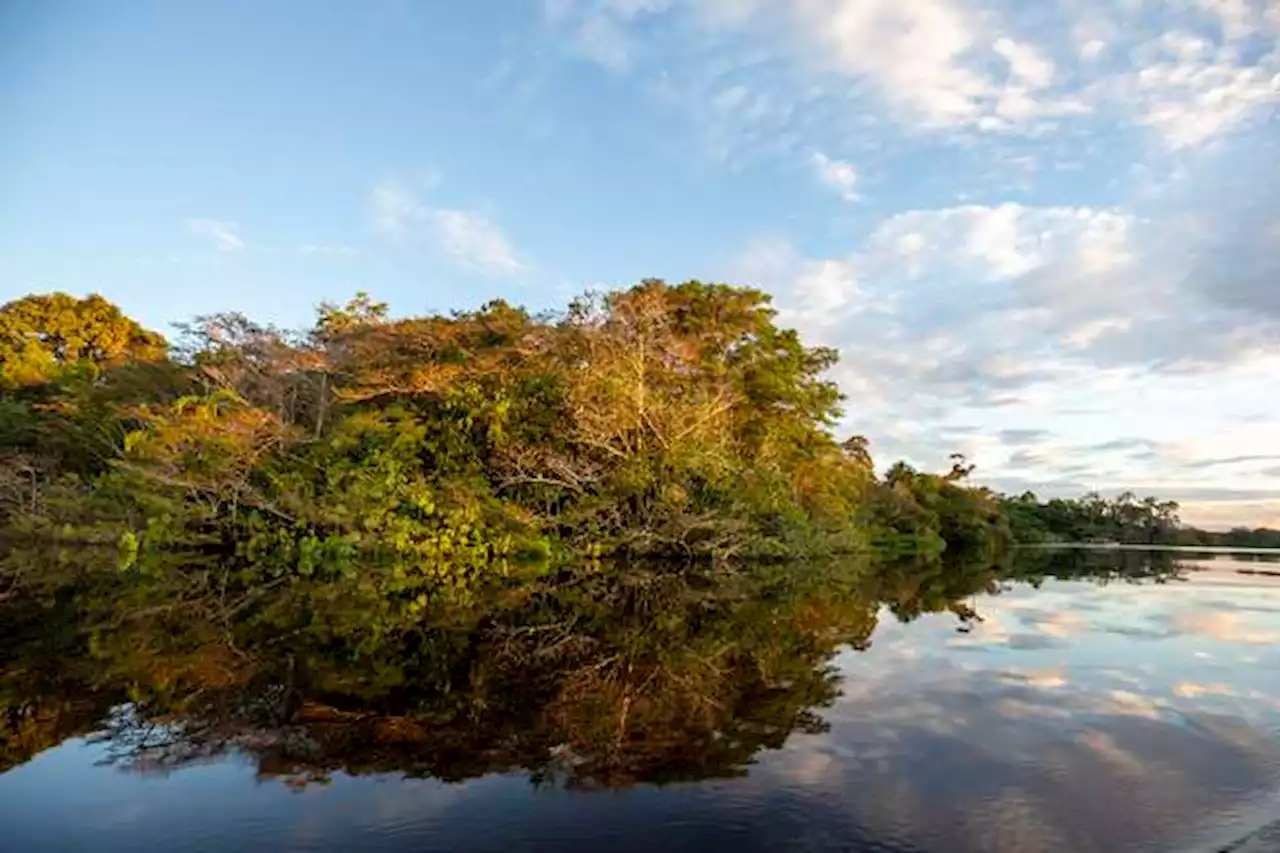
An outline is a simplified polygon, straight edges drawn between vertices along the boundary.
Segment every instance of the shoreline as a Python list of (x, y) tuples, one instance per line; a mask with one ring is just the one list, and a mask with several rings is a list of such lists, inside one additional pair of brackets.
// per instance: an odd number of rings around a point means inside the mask
[(1018, 543), (1015, 547), (1025, 549), (1041, 549), (1066, 548), (1086, 550), (1164, 551), (1169, 552), (1211, 554), (1242, 554), (1275, 555), (1280, 557), (1280, 548), (1213, 546), (1201, 546), (1121, 543), (1098, 543), (1057, 542), (1053, 543)]

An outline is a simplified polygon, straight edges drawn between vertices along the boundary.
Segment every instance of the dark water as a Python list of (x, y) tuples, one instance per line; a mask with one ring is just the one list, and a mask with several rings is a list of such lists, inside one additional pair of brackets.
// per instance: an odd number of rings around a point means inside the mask
[(7, 713), (0, 777), (0, 848), (7, 850), (469, 850), (1183, 851), (1225, 849), (1252, 834), (1249, 850), (1269, 849), (1264, 828), (1280, 816), (1280, 583), (1264, 558), (1030, 553), (1007, 569), (790, 567), (694, 574), (650, 571), (553, 584), (534, 594), (514, 592), (419, 635), (379, 641), (305, 624), (286, 637), (279, 612), (266, 623), (277, 639), (253, 644), (251, 627), (123, 619), (80, 646), (83, 625), (46, 612), (40, 626), (8, 625), (0, 710)]

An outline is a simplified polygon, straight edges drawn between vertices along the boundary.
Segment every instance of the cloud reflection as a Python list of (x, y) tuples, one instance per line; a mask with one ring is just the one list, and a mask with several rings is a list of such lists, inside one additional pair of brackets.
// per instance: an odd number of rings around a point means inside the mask
[[(799, 739), (765, 763), (763, 788), (784, 780), (820, 803), (840, 799), (840, 792), (870, 792), (844, 796), (841, 815), (865, 834), (913, 849), (960, 851), (1050, 850), (1161, 850), (1196, 833), (1236, 805), (1242, 790), (1268, 790), (1280, 780), (1280, 748), (1274, 736), (1278, 705), (1269, 692), (1235, 682), (1213, 658), (1170, 652), (1190, 636), (1251, 649), (1278, 639), (1237, 612), (1195, 610), (1205, 590), (1171, 586), (1131, 590), (1050, 583), (1037, 593), (1022, 587), (975, 603), (984, 620), (968, 635), (953, 637), (948, 617), (930, 616), (908, 626), (883, 625), (869, 653), (844, 660), (845, 695), (825, 716), (832, 729), (823, 739)], [(1242, 607), (1259, 608), (1280, 595), (1280, 587), (1239, 587), (1219, 596)], [(1134, 645), (1124, 629), (1147, 632), (1153, 642)], [(850, 760), (839, 760), (832, 743), (851, 748)], [(1101, 632), (1077, 613), (1098, 613)], [(992, 653), (976, 657), (965, 653), (976, 648)]]

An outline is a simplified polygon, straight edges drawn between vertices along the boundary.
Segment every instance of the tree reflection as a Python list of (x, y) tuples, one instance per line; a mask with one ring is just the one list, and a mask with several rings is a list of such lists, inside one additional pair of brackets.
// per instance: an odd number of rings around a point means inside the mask
[(1035, 554), (1010, 567), (919, 562), (876, 566), (862, 559), (828, 564), (715, 568), (593, 567), (500, 588), (407, 625), (382, 623), (358, 595), (326, 598), (319, 589), (295, 583), (247, 604), (185, 608), (149, 606), (145, 593), (105, 599), (86, 586), (0, 610), (0, 772), (70, 737), (88, 734), (105, 749), (105, 760), (140, 773), (166, 773), (236, 752), (256, 759), (259, 776), (301, 786), (324, 782), (334, 773), (394, 773), (456, 782), (495, 772), (524, 771), (538, 784), (583, 789), (742, 776), (761, 751), (780, 748), (790, 736), (824, 731), (821, 710), (837, 698), (841, 685), (831, 659), (840, 648), (868, 649), (883, 606), (903, 622), (927, 613), (952, 611), (962, 629), (980, 617), (981, 595), (996, 594), (1013, 578), (1071, 577), (1165, 579), (1179, 575), (1176, 563), (1102, 567), (1097, 560)]

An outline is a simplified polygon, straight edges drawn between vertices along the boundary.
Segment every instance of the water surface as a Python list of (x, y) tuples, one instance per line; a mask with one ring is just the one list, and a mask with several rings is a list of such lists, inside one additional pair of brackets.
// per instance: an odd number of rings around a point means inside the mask
[(1265, 557), (1093, 555), (1025, 555), (1009, 570), (920, 567), (849, 571), (796, 567), (696, 575), (660, 572), (579, 582), (494, 607), (500, 615), (458, 620), (398, 649), (356, 653), (314, 627), (281, 643), (232, 648), (201, 627), (173, 647), (129, 623), (96, 635), (83, 656), (59, 655), (68, 639), (14, 631), (3, 663), (6, 726), (0, 790), (0, 848), (7, 850), (602, 850), (1109, 851), (1219, 850), (1280, 817), (1280, 584)]

